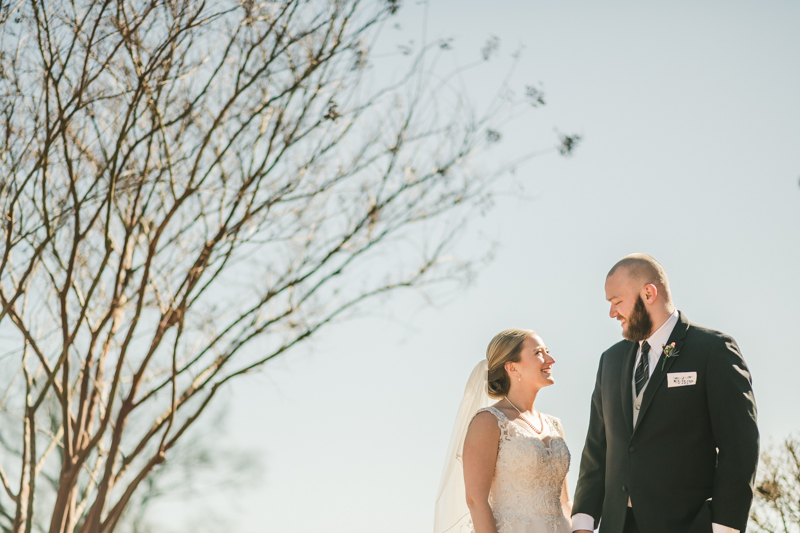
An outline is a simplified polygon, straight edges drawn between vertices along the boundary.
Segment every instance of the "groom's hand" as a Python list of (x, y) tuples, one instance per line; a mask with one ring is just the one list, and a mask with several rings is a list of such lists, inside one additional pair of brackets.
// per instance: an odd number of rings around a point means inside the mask
[(588, 530), (576, 530), (572, 532), (575, 533), (593, 533), (592, 531)]

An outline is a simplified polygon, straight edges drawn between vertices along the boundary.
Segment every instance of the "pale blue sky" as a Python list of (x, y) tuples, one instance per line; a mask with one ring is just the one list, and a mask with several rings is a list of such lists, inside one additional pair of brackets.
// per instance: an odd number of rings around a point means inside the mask
[[(796, 336), (800, 319), (800, 59), (800, 5), (796, 2), (495, 2), (431, 1), (428, 24), (429, 38), (454, 37), (455, 54), (462, 63), (473, 60), (490, 34), (501, 37), (500, 55), (506, 58), (522, 43), (527, 48), (512, 83), (543, 82), (548, 105), (503, 130), (504, 142), (490, 153), (496, 163), (531, 148), (550, 144), (554, 128), (582, 134), (585, 140), (572, 160), (551, 155), (530, 161), (514, 177), (525, 185), (530, 200), (504, 198), (486, 218), (476, 218), (459, 247), (464, 254), (483, 249), (486, 237), (501, 243), (494, 261), (471, 286), (439, 308), (426, 307), (414, 295), (398, 296), (372, 316), (339, 326), (323, 334), (303, 352), (294, 353), (233, 386), (226, 444), (257, 452), (265, 465), (262, 484), (222, 496), (209, 493), (193, 504), (194, 523), (207, 521), (208, 508), (231, 519), (239, 532), (409, 533), (429, 531), (445, 448), (467, 376), (495, 333), (510, 326), (536, 329), (554, 353), (556, 385), (541, 392), (537, 407), (562, 419), (573, 458), (569, 479), (573, 490), (588, 419), (589, 400), (600, 353), (620, 338), (619, 325), (608, 317), (602, 286), (606, 272), (617, 259), (631, 252), (650, 252), (669, 273), (676, 305), (694, 322), (733, 335), (752, 370), (763, 443), (769, 444), (800, 430), (799, 344)], [(502, 58), (483, 75), (466, 78), (476, 104), (480, 107), (507, 63)], [(409, 1), (399, 17), (406, 39), (421, 25), (423, 6)], [(388, 28), (381, 44), (389, 49), (399, 36)], [(165, 522), (183, 523), (187, 514), (171, 511)]]

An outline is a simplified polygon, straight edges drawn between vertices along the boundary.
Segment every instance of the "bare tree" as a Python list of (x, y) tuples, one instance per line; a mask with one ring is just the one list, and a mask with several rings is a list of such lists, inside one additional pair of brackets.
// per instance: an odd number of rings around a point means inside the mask
[(789, 436), (780, 446), (762, 453), (760, 468), (761, 472), (750, 522), (756, 526), (756, 531), (768, 533), (800, 533), (800, 440)]
[[(398, 8), (397, 1), (324, 0), (267, 2), (222, 0), (23, 0), (0, 4), (0, 204), (3, 232), (0, 247), (0, 417), (0, 482), (0, 530), (15, 532), (114, 532), (136, 493), (203, 413), (223, 385), (285, 353), (366, 300), (402, 288), (431, 286), (468, 277), (471, 264), (451, 258), (451, 244), (468, 209), (485, 198), (494, 175), (475, 172), (470, 157), (499, 137), (497, 123), (513, 103), (504, 92), (480, 118), (451, 87), (453, 73), (433, 76), (431, 67), (450, 44), (430, 43), (408, 58), (407, 69), (376, 89), (369, 79), (370, 51), (378, 30)], [(575, 137), (561, 147), (570, 153)], [(530, 103), (544, 103), (539, 92)]]
[[(234, 442), (221, 442), (220, 437), (226, 435), (231, 412), (227, 393), (221, 402), (219, 397), (204, 412), (203, 419), (181, 438), (168, 455), (167, 461), (144, 480), (132, 497), (117, 531), (129, 533), (163, 533), (174, 530), (163, 524), (163, 515), (153, 508), (157, 507), (181, 518), (177, 531), (191, 531), (195, 533), (229, 531), (235, 530), (232, 519), (241, 509), (236, 506), (237, 497), (261, 484), (263, 473), (270, 468), (260, 450), (245, 447)], [(220, 501), (233, 502), (233, 506), (213, 504)]]

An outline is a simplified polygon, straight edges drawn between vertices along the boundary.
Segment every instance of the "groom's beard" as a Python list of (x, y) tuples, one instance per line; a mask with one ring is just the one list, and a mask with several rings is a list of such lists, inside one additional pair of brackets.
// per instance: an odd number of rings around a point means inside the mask
[(633, 310), (627, 321), (628, 325), (627, 329), (623, 331), (623, 337), (627, 340), (637, 342), (647, 339), (649, 337), (653, 327), (653, 322), (640, 295), (636, 302)]

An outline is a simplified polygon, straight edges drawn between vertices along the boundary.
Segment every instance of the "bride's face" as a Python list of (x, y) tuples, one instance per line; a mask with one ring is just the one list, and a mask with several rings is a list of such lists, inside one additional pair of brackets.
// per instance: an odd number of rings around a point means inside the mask
[(520, 354), (520, 361), (513, 364), (517, 374), (512, 374), (512, 383), (515, 381), (524, 383), (528, 386), (534, 386), (538, 388), (554, 384), (552, 369), (555, 360), (550, 354), (547, 347), (541, 338), (537, 335), (533, 335), (528, 337), (524, 340)]

